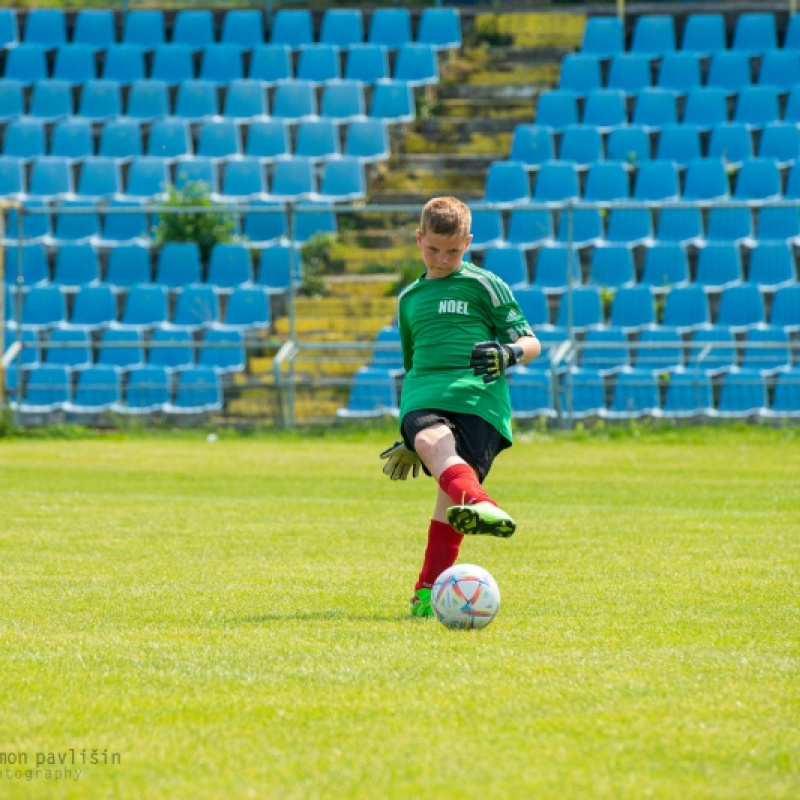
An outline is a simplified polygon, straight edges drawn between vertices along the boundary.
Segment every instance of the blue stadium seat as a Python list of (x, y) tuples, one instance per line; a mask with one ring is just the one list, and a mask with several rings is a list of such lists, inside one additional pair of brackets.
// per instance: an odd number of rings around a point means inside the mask
[(663, 161), (669, 161), (678, 169), (685, 169), (690, 160), (703, 157), (700, 132), (696, 125), (672, 123), (663, 126), (658, 137), (657, 152), (657, 159)]
[(170, 179), (167, 159), (153, 156), (145, 156), (132, 159), (130, 164), (125, 191), (126, 199), (151, 200), (161, 196), (165, 193), (170, 183)]
[(25, 87), (24, 83), (18, 80), (10, 79), (3, 79), (0, 83), (0, 122), (6, 123), (19, 117), (25, 113), (25, 104), (23, 91)]
[(624, 31), (620, 19), (614, 16), (602, 17), (595, 17), (591, 16), (587, 18), (580, 50), (583, 53), (592, 54), (602, 58), (609, 58), (616, 54), (625, 50)]
[(206, 282), (221, 293), (226, 293), (240, 286), (250, 285), (253, 280), (253, 269), (250, 252), (244, 245), (233, 243), (217, 243), (212, 248), (209, 260)]
[(281, 8), (275, 13), (270, 34), (270, 44), (285, 44), (293, 50), (297, 50), (303, 45), (314, 43), (313, 20), (309, 9), (289, 9)]
[(2, 156), (0, 159), (0, 195), (12, 199), (25, 200), (27, 196), (27, 185), (25, 173), (25, 159), (8, 156)]
[(267, 184), (264, 165), (260, 159), (248, 156), (238, 159), (233, 159), (225, 162), (220, 192), (218, 198), (224, 202), (252, 201), (258, 199), (267, 199)]
[(588, 170), (583, 196), (584, 200), (592, 202), (608, 202), (628, 199), (629, 193), (628, 172), (620, 162), (599, 162), (592, 165)]
[(683, 206), (685, 207), (665, 207), (660, 210), (657, 226), (656, 238), (661, 241), (685, 244), (702, 242), (704, 235), (704, 231), (701, 212), (698, 207)]
[(718, 158), (707, 158), (703, 159), (694, 159), (688, 162), (683, 191), (683, 200), (719, 200), (728, 199), (730, 195), (729, 179), (724, 162)]
[[(484, 202), (503, 207), (509, 207), (530, 201), (530, 185), (527, 172), (523, 163), (514, 161), (494, 161), (489, 166), (485, 182)], [(564, 166), (570, 169), (569, 164)]]
[(61, 119), (72, 116), (74, 112), (74, 99), (71, 85), (65, 81), (50, 79), (52, 80), (42, 80), (33, 84), (29, 112), (30, 116), (44, 121), (54, 123)]
[(379, 330), (373, 342), (375, 346), (370, 359), (369, 366), (375, 368), (385, 368), (399, 371), (403, 370), (403, 363), (399, 330), (396, 325), (386, 325)]
[(344, 79), (357, 81), (366, 85), (372, 85), (390, 77), (388, 50), (384, 45), (374, 44), (362, 44), (352, 46), (346, 54), (345, 59)]
[(772, 375), (791, 367), (791, 357), (789, 333), (783, 328), (777, 326), (761, 325), (751, 329), (747, 332), (741, 364), (742, 368), (756, 369), (763, 375)]
[[(287, 234), (288, 226), (285, 205), (277, 201), (261, 199), (250, 202), (250, 210), (243, 215), (243, 235), (248, 246), (261, 246), (281, 240)], [(253, 210), (259, 207), (264, 207), (265, 211)]]
[(625, 94), (621, 91), (610, 89), (600, 89), (589, 93), (586, 98), (581, 121), (585, 125), (593, 125), (600, 128), (602, 132), (609, 132), (618, 126), (628, 124), (628, 117)]
[(551, 374), (545, 370), (532, 369), (525, 366), (519, 366), (509, 373), (509, 390), (512, 415), (515, 419), (526, 419), (557, 416), (554, 405), (554, 395)]
[(745, 160), (737, 174), (735, 188), (733, 195), (733, 199), (762, 202), (781, 199), (781, 176), (779, 168), (773, 159), (757, 157)]
[(122, 43), (137, 45), (150, 50), (166, 41), (164, 13), (162, 10), (147, 10), (140, 9), (129, 11), (125, 14)]
[(585, 368), (571, 368), (566, 374), (559, 393), (560, 407), (566, 410), (567, 414), (576, 420), (605, 415), (606, 406), (605, 391), (605, 382), (602, 374), (596, 370)]
[(322, 167), (318, 198), (330, 202), (350, 203), (366, 198), (366, 175), (364, 166), (359, 159), (346, 156), (327, 160)]
[(196, 155), (217, 159), (223, 159), (242, 155), (243, 151), (240, 126), (232, 120), (226, 119), (218, 119), (204, 123), (200, 131), (197, 147)]
[(740, 122), (730, 122), (717, 125), (711, 130), (708, 148), (708, 157), (713, 158), (721, 158), (729, 165), (734, 166), (740, 166), (745, 159), (752, 158), (754, 154), (753, 149), (752, 135), (748, 126)]
[(590, 92), (603, 87), (600, 59), (598, 56), (581, 52), (567, 54), (562, 60), (558, 85), (559, 90), (572, 92), (578, 97), (584, 97)]
[[(112, 198), (109, 204), (112, 210), (105, 215), (103, 222), (102, 237), (101, 245), (112, 248), (124, 243), (138, 243), (148, 238), (150, 225), (147, 220), (146, 214), (123, 210), (141, 208), (140, 201), (133, 198)], [(120, 212), (115, 212), (113, 208), (118, 208)]]
[(9, 50), (14, 48), (19, 45), (20, 41), (18, 19), (16, 10), (12, 8), (0, 9), (0, 47)]
[(200, 80), (186, 80), (178, 86), (174, 112), (175, 116), (193, 123), (202, 123), (218, 116), (220, 112), (218, 91), (216, 85), (210, 81)]
[(87, 209), (86, 213), (56, 213), (54, 220), (54, 229), (52, 237), (47, 237), (46, 243), (51, 246), (62, 247), (67, 244), (84, 243), (92, 244), (95, 238), (99, 237), (101, 232), (99, 215), (95, 211), (94, 199), (79, 197), (65, 200), (58, 206), (59, 210), (76, 209)]
[(687, 354), (687, 366), (710, 375), (716, 375), (724, 373), (736, 365), (737, 355), (736, 340), (733, 330), (729, 326), (708, 324), (700, 327), (694, 331), (691, 339), (692, 345)]
[(47, 57), (45, 48), (38, 44), (29, 44), (23, 43), (7, 52), (3, 76), (4, 80), (13, 80), (23, 86), (27, 87), (49, 78), (49, 71), (47, 63)]
[[(49, 214), (39, 214), (23, 213), (22, 232), (23, 243), (33, 243), (40, 242), (51, 233), (51, 218)], [(18, 219), (18, 213), (16, 208), (9, 208), (7, 219), (3, 232), (4, 234), (3, 243), (15, 248), (17, 246), (20, 233)], [(45, 200), (36, 200), (28, 199), (23, 206), (26, 211), (33, 208), (40, 208), (45, 209), (49, 208), (49, 203)], [(0, 173), (2, 170), (2, 159), (0, 159)], [(6, 273), (8, 276), (8, 260), (6, 266)]]
[(72, 159), (77, 162), (94, 155), (94, 143), (92, 126), (88, 119), (73, 118), (56, 123), (51, 133), (50, 155)]
[(157, 45), (154, 50), (149, 79), (162, 81), (170, 86), (176, 86), (195, 79), (195, 73), (192, 47), (186, 44), (178, 44), (167, 43)]
[(26, 163), (34, 159), (47, 154), (45, 122), (39, 120), (22, 117), (10, 122), (6, 128), (3, 144), (3, 156), (10, 157)]
[(362, 44), (364, 40), (364, 27), (362, 11), (356, 8), (346, 9), (328, 8), (323, 13), (321, 22), (319, 42), (323, 44), (333, 45), (343, 50), (347, 50), (354, 45)]
[(59, 365), (70, 369), (87, 367), (91, 362), (91, 343), (89, 334), (85, 331), (63, 327), (57, 327), (52, 331), (45, 349), (45, 363), (52, 365)]
[(761, 55), (767, 51), (778, 47), (777, 31), (775, 17), (772, 12), (742, 12), (736, 19), (731, 46), (732, 50), (744, 52), (752, 56)]
[(755, 284), (745, 282), (737, 285), (729, 286), (722, 291), (716, 320), (717, 324), (729, 326), (737, 332), (741, 332), (758, 325), (766, 322), (764, 301), (762, 293)]
[(675, 51), (665, 54), (660, 66), (656, 83), (657, 88), (670, 91), (679, 96), (684, 96), (691, 88), (702, 85), (700, 62), (698, 56), (692, 52)]
[(187, 285), (200, 282), (202, 278), (202, 266), (199, 246), (194, 242), (168, 242), (163, 244), (158, 254), (156, 264), (155, 282), (168, 289), (178, 290)]
[(553, 220), (550, 212), (546, 209), (517, 207), (510, 210), (507, 239), (508, 244), (525, 249), (530, 249), (552, 240), (554, 236)]
[(190, 125), (185, 119), (169, 117), (154, 122), (149, 133), (146, 155), (161, 158), (172, 159), (192, 154), (192, 139)]
[(67, 43), (67, 35), (66, 14), (62, 8), (34, 8), (27, 14), (23, 40), (27, 44), (38, 44), (50, 49), (55, 48)]
[(73, 399), (64, 404), (64, 409), (69, 417), (91, 416), (107, 412), (116, 406), (122, 399), (120, 372), (113, 366), (107, 365), (90, 365), (78, 373), (76, 380), (75, 390)]
[(244, 49), (250, 50), (264, 42), (264, 19), (261, 11), (257, 9), (230, 9), (225, 13), (219, 42), (237, 45)]
[(182, 9), (176, 13), (173, 26), (171, 41), (178, 44), (186, 44), (197, 50), (205, 49), (215, 43), (214, 20), (212, 12), (207, 9)]
[(193, 366), (195, 362), (194, 341), (192, 332), (181, 328), (176, 328), (169, 325), (156, 327), (148, 343), (147, 364), (162, 366), (168, 370), (173, 371)]
[(681, 49), (686, 52), (692, 53), (699, 57), (707, 57), (718, 51), (727, 48), (725, 21), (722, 13), (693, 13), (688, 15), (684, 28), (681, 44)]
[(502, 212), (498, 210), (481, 208), (471, 210), (471, 230), (472, 240), (470, 244), (470, 253), (479, 252), (491, 247), (503, 244), (505, 236)]
[(171, 379), (168, 371), (163, 367), (151, 365), (130, 368), (123, 403), (115, 408), (118, 413), (146, 415), (163, 411), (171, 396)]
[(620, 244), (610, 244), (606, 246), (597, 246), (592, 252), (590, 269), (589, 282), (604, 287), (615, 289), (625, 286), (634, 285), (636, 277), (632, 250), (628, 246)]
[(625, 52), (613, 57), (610, 64), (606, 88), (620, 90), (628, 96), (636, 96), (643, 90), (652, 86), (650, 56), (644, 53), (638, 52)]
[(51, 77), (68, 83), (75, 87), (80, 87), (87, 82), (97, 78), (97, 67), (94, 48), (86, 45), (76, 44), (68, 44), (60, 47), (56, 50), (55, 61)]
[(719, 401), (717, 408), (717, 415), (722, 418), (739, 419), (763, 415), (768, 405), (766, 386), (764, 378), (758, 370), (747, 368), (733, 368), (722, 377)]
[(650, 88), (642, 91), (636, 99), (631, 120), (632, 124), (641, 126), (652, 132), (657, 132), (667, 125), (678, 123), (677, 103), (675, 94), (671, 91), (658, 88)]
[(658, 325), (643, 328), (639, 335), (637, 348), (633, 360), (633, 366), (638, 369), (650, 370), (661, 374), (682, 368), (684, 364), (682, 342), (682, 337), (679, 331), (675, 328)]
[(272, 103), (271, 115), (276, 118), (284, 118), (299, 122), (305, 119), (316, 119), (318, 112), (317, 97), (315, 85), (308, 81), (294, 80), (281, 83), (276, 87)]
[(780, 206), (773, 206), (765, 205), (758, 210), (758, 219), (756, 227), (756, 238), (759, 242), (774, 241), (786, 242), (800, 236), (800, 210), (796, 207), (786, 205)]
[(754, 229), (751, 209), (747, 206), (731, 206), (717, 205), (710, 208), (706, 233), (706, 237), (709, 242), (721, 242), (734, 243), (740, 245), (744, 243), (752, 244)]
[(619, 288), (615, 295), (611, 307), (610, 324), (621, 328), (627, 332), (633, 332), (638, 331), (645, 327), (656, 323), (655, 296), (647, 284)]
[(399, 123), (412, 122), (415, 118), (416, 112), (412, 87), (404, 82), (387, 80), (374, 85), (369, 114), (369, 117), (382, 119), (389, 123)]
[[(577, 255), (574, 249), (562, 245), (542, 247), (538, 252), (532, 284), (541, 288), (550, 295), (565, 292), (570, 279), (575, 285), (580, 284), (581, 278), (580, 266)], [(568, 273), (568, 263), (572, 268), (571, 279)]]
[(116, 47), (117, 43), (115, 19), (113, 11), (108, 9), (82, 9), (76, 14), (71, 43), (89, 46), (95, 51), (107, 51)]
[(713, 393), (710, 377), (704, 371), (692, 369), (680, 369), (671, 373), (667, 386), (663, 407), (663, 411), (666, 416), (681, 418), (698, 418), (710, 416), (714, 414)]
[(71, 374), (69, 369), (61, 365), (51, 364), (44, 364), (30, 369), (27, 379), (23, 398), (17, 407), (19, 411), (25, 414), (46, 414), (62, 410), (65, 403), (71, 399)]
[(418, 43), (431, 45), (438, 50), (459, 49), (462, 45), (461, 19), (459, 9), (455, 8), (437, 8), (424, 8), (419, 19), (419, 25), (416, 39)]
[(549, 127), (533, 124), (529, 125), (521, 124), (514, 128), (509, 156), (509, 160), (523, 162), (529, 171), (538, 169), (542, 163), (555, 158), (555, 145), (552, 131)]
[(523, 251), (514, 247), (498, 246), (492, 246), (486, 250), (483, 261), (483, 268), (497, 275), (513, 289), (520, 288), (528, 285), (527, 262)]
[(175, 168), (174, 185), (176, 189), (181, 189), (188, 185), (201, 183), (205, 185), (210, 193), (215, 194), (219, 192), (219, 179), (218, 160), (207, 156), (199, 155), (179, 161)]
[(283, 293), (290, 287), (290, 273), (295, 275), (294, 284), (298, 283), (302, 270), (300, 250), (298, 246), (282, 242), (265, 245), (259, 257), (255, 283), (271, 293)]
[(214, 367), (198, 366), (183, 368), (177, 375), (174, 402), (165, 404), (164, 412), (168, 414), (201, 414), (221, 410), (223, 402), (222, 385), (220, 375)]
[(387, 125), (382, 120), (370, 119), (352, 121), (347, 127), (345, 136), (344, 155), (357, 158), (364, 163), (371, 163), (388, 160), (391, 154), (391, 147)]
[(550, 324), (550, 315), (547, 295), (541, 287), (537, 287), (530, 285), (526, 285), (515, 290), (515, 297), (526, 320), (532, 327), (536, 328)]
[(687, 93), (682, 122), (696, 125), (702, 131), (709, 131), (717, 125), (728, 121), (727, 95), (724, 89), (717, 87), (700, 86), (691, 90)]
[(107, 50), (104, 58), (102, 70), (102, 78), (107, 81), (113, 81), (122, 86), (128, 86), (135, 81), (146, 79), (145, 55), (144, 50), (140, 45), (130, 44), (117, 44)]
[(339, 139), (339, 130), (337, 125), (333, 120), (327, 119), (304, 120), (298, 124), (293, 155), (309, 159), (314, 163), (318, 163), (339, 155), (340, 150)]
[(168, 295), (166, 286), (158, 284), (138, 284), (130, 287), (124, 302), (121, 316), (114, 327), (137, 330), (143, 333), (151, 330), (157, 326), (168, 321)]
[(170, 115), (171, 110), (167, 84), (163, 81), (147, 80), (137, 80), (132, 82), (129, 91), (125, 116), (141, 123), (150, 122)]
[(273, 168), (270, 195), (272, 199), (287, 201), (309, 198), (316, 193), (316, 177), (313, 163), (308, 159), (300, 157), (290, 157), (276, 162)]
[(330, 44), (308, 44), (300, 47), (299, 51), (295, 79), (307, 81), (316, 86), (321, 86), (328, 81), (341, 79), (340, 52), (337, 46)]
[(556, 316), (555, 326), (568, 329), (570, 325), (574, 331), (583, 332), (604, 323), (601, 295), (599, 288), (595, 286), (575, 286), (571, 291), (571, 302), (569, 298), (569, 291), (562, 294)]
[(676, 42), (675, 21), (672, 15), (645, 14), (637, 17), (634, 25), (630, 51), (634, 53), (641, 53), (653, 58), (660, 58), (676, 49)]
[(171, 321), (171, 327), (190, 332), (200, 331), (219, 322), (220, 316), (219, 297), (213, 286), (208, 283), (195, 283), (184, 286), (177, 294)]
[(604, 375), (614, 374), (630, 366), (630, 352), (628, 346), (628, 336), (622, 328), (614, 326), (602, 326), (587, 330), (582, 346), (579, 352), (579, 363), (581, 367), (594, 369)]
[(24, 296), (22, 305), (21, 322), (23, 328), (34, 330), (45, 331), (67, 322), (66, 297), (59, 287), (53, 284), (33, 285)]
[(374, 11), (370, 20), (367, 39), (367, 43), (384, 45), (390, 51), (399, 49), (403, 45), (413, 41), (410, 11), (406, 8), (391, 8), (379, 7)]
[(37, 197), (52, 200), (74, 193), (73, 173), (70, 159), (58, 157), (40, 157), (32, 162), (29, 182), (28, 193), (30, 197)]
[(127, 370), (144, 365), (144, 339), (136, 330), (123, 330), (112, 328), (108, 328), (101, 332), (99, 346), (97, 352), (96, 364), (114, 366), (122, 370)]
[(707, 291), (719, 292), (728, 287), (740, 284), (744, 275), (739, 247), (731, 242), (711, 241), (699, 252), (695, 281)]
[(292, 231), (292, 242), (299, 244), (305, 243), (313, 236), (319, 234), (326, 234), (335, 235), (337, 231), (336, 215), (331, 204), (327, 202), (320, 202), (316, 200), (304, 200), (298, 203), (295, 208), (294, 224)]
[(657, 374), (650, 370), (640, 370), (633, 368), (629, 368), (617, 374), (614, 383), (612, 399), (606, 416), (617, 419), (638, 418), (649, 416), (660, 416), (661, 412), (660, 399), (660, 393)]
[(245, 146), (245, 156), (258, 159), (263, 163), (269, 163), (287, 157), (291, 155), (291, 147), (289, 133), (289, 123), (283, 119), (257, 120), (250, 125), (247, 140)]
[(688, 258), (685, 248), (677, 242), (655, 242), (645, 250), (644, 264), (640, 283), (648, 285), (652, 292), (667, 291), (673, 287), (688, 284), (690, 277)]
[(775, 87), (766, 85), (744, 86), (739, 92), (733, 117), (733, 121), (744, 123), (752, 129), (761, 129), (781, 120), (779, 93)]
[(567, 243), (577, 247), (587, 247), (598, 244), (602, 240), (604, 233), (603, 217), (600, 209), (571, 208), (563, 210), (560, 215), (556, 238), (558, 242)]
[(673, 201), (679, 199), (680, 189), (680, 183), (677, 168), (673, 161), (659, 158), (655, 160), (643, 162), (638, 169), (634, 181), (633, 199), (643, 201)]
[(772, 403), (766, 413), (767, 416), (780, 419), (800, 417), (800, 366), (796, 366), (776, 375), (774, 393)]
[(265, 90), (260, 81), (247, 79), (233, 81), (228, 85), (225, 96), (223, 116), (240, 121), (252, 122), (257, 119), (266, 117), (268, 112), (267, 98)]
[(283, 81), (293, 79), (292, 49), (285, 44), (265, 44), (254, 47), (247, 76), (250, 80), (262, 82), (268, 86), (273, 86)]
[(85, 285), (79, 288), (75, 295), (69, 320), (70, 326), (90, 332), (97, 332), (115, 323), (118, 313), (116, 295), (108, 284), (98, 283)]
[(651, 160), (651, 151), (649, 135), (647, 129), (641, 126), (629, 125), (624, 127), (616, 128), (609, 133), (606, 146), (606, 156), (608, 160), (618, 161), (630, 168), (638, 167), (641, 163)]
[(323, 87), (319, 111), (320, 118), (332, 120), (340, 124), (364, 120), (366, 108), (363, 85), (359, 81), (345, 80), (340, 80), (329, 83)]
[(45, 246), (41, 243), (30, 242), (19, 247), (15, 244), (4, 249), (4, 283), (19, 286), (20, 263), (19, 259), (21, 254), (21, 268), (22, 286), (24, 290), (49, 283), (50, 279), (50, 271)]
[(203, 52), (200, 70), (198, 75), (199, 79), (209, 81), (221, 87), (225, 87), (233, 81), (245, 78), (242, 49), (239, 45), (228, 43), (217, 43), (206, 46)]
[(243, 371), (246, 367), (246, 357), (243, 332), (238, 330), (224, 330), (212, 328), (203, 333), (203, 345), (200, 349), (197, 361), (198, 366), (212, 368), (221, 374)]
[(570, 125), (579, 124), (578, 97), (574, 92), (559, 90), (549, 90), (540, 93), (537, 100), (535, 115), (535, 123), (540, 126), (545, 126), (556, 132), (562, 132)]
[(737, 95), (741, 89), (751, 84), (751, 67), (749, 57), (745, 52), (729, 50), (722, 50), (713, 54), (710, 61), (706, 82), (706, 86), (723, 89), (728, 96)]
[[(577, 173), (571, 164), (553, 161), (544, 163), (537, 174), (533, 195), (533, 200), (538, 203), (558, 202), (579, 199), (580, 191)], [(504, 176), (503, 172), (499, 171), (496, 191), (499, 195), (503, 190), (503, 186), (500, 182)]]
[(772, 292), (780, 287), (794, 284), (797, 280), (797, 274), (792, 247), (785, 241), (758, 241), (751, 252), (747, 278), (748, 282), (756, 284), (762, 292)]
[(671, 288), (667, 294), (661, 324), (674, 327), (683, 332), (688, 332), (710, 323), (711, 319), (708, 298), (702, 286), (695, 284), (678, 285)]
[(337, 409), (337, 416), (348, 418), (364, 418), (388, 415), (396, 416), (398, 412), (398, 398), (395, 380), (395, 370), (383, 368), (360, 367), (354, 375), (347, 407)]
[(800, 130), (794, 125), (789, 123), (773, 122), (762, 129), (758, 150), (758, 156), (763, 159), (771, 159), (779, 169), (784, 169), (796, 163), (800, 158)]
[(771, 86), (781, 93), (787, 93), (792, 87), (800, 82), (800, 58), (797, 51), (789, 49), (784, 50), (774, 49), (765, 52), (762, 57), (759, 69), (758, 80), (759, 85)]
[(393, 74), (393, 78), (397, 81), (403, 81), (414, 87), (419, 87), (437, 84), (440, 80), (436, 49), (429, 45), (410, 42), (400, 46), (398, 50)]
[(263, 287), (257, 286), (235, 288), (228, 297), (223, 324), (224, 328), (253, 329), (264, 329), (269, 327), (271, 323), (271, 317), (269, 295)]
[(599, 161), (603, 160), (604, 155), (603, 148), (603, 138), (599, 128), (592, 126), (575, 124), (567, 126), (563, 132), (559, 150), (559, 160), (571, 163), (575, 169), (585, 170)]
[(148, 283), (152, 281), (152, 275), (150, 261), (150, 249), (140, 244), (122, 244), (109, 249), (105, 278), (105, 282), (118, 292), (125, 290), (138, 283)]

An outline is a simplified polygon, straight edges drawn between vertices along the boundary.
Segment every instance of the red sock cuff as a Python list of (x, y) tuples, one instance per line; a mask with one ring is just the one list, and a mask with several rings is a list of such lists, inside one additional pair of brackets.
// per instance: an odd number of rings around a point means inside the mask
[(461, 504), (461, 499), (454, 499), (450, 493), (450, 485), (455, 481), (460, 478), (470, 481), (470, 479), (477, 481), (477, 476), (472, 468), (466, 464), (456, 464), (443, 471), (439, 479), (440, 488), (453, 499), (455, 504)]
[(467, 505), (485, 501), (494, 503), (482, 487), (478, 477), (473, 468), (466, 464), (456, 464), (446, 469), (440, 476), (439, 481), (440, 488), (445, 492), (455, 505)]

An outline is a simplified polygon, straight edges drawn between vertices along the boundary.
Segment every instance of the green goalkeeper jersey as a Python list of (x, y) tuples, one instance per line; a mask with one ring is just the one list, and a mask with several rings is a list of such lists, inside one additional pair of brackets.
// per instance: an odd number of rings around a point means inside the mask
[(462, 263), (460, 268), (447, 277), (427, 280), (423, 275), (407, 287), (398, 297), (398, 320), (405, 371), (400, 402), (400, 419), (410, 411), (429, 408), (478, 415), (495, 427), (510, 443), (512, 439), (509, 391), (505, 375), (487, 385), (481, 376), (475, 376), (469, 365), (473, 346), (478, 342), (496, 340), (505, 344), (512, 343), (521, 337), (534, 335), (508, 285), (495, 274), (469, 263)]

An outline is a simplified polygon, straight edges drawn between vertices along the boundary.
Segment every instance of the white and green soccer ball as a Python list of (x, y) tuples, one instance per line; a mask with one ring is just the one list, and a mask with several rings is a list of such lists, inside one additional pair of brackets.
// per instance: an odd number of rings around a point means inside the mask
[(436, 618), (445, 626), (452, 629), (472, 630), (484, 628), (494, 619), (499, 610), (501, 601), (499, 589), (496, 582), (490, 573), (482, 567), (468, 564), (460, 564), (447, 569), (437, 578), (431, 590), (431, 604)]

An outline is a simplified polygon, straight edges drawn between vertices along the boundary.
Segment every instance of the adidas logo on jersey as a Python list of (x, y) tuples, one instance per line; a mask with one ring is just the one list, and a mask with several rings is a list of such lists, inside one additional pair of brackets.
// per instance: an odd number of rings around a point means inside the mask
[(521, 318), (521, 314), (512, 309), (507, 316), (506, 321), (508, 323), (512, 322)]

